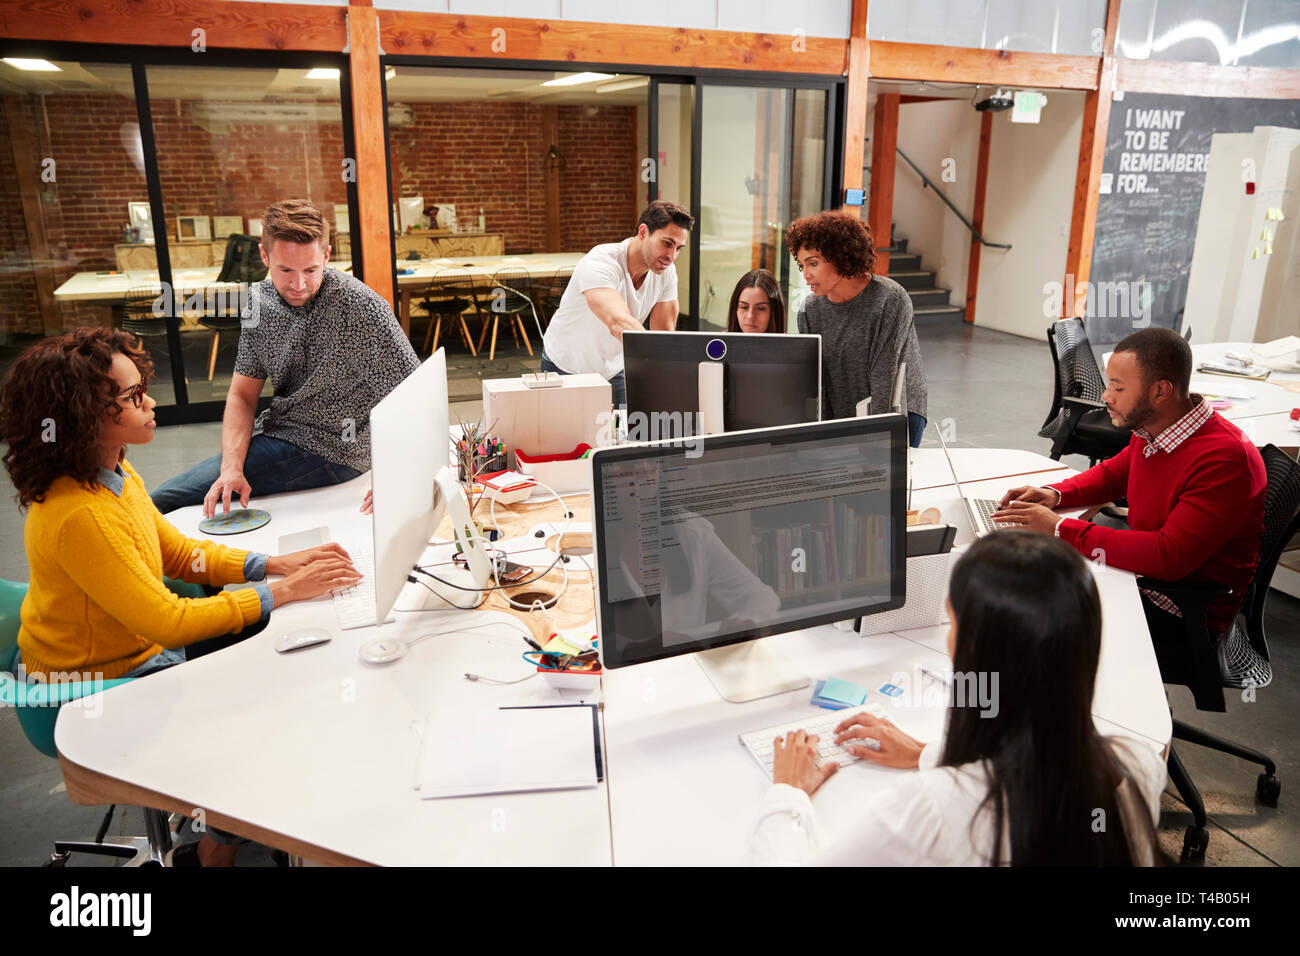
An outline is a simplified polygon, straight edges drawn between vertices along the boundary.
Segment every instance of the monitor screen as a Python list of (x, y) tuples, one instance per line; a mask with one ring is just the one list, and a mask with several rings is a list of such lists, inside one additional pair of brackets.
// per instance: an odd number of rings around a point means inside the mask
[(717, 647), (901, 607), (905, 599), (906, 419), (900, 414), (718, 435), (694, 441), (601, 449), (593, 455), (593, 513), (599, 581), (598, 621), (604, 667), (618, 667)]
[(820, 337), (816, 335), (628, 331), (622, 336), (630, 440), (646, 441), (706, 433), (698, 425), (701, 365), (721, 366), (723, 427), (727, 432), (819, 421), (821, 409), (821, 370)]

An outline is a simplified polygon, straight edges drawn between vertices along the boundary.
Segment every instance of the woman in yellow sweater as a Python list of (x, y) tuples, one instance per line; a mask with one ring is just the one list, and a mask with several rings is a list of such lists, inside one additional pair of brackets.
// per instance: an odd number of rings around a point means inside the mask
[[(0, 390), (0, 437), (8, 446), (3, 460), (27, 516), (23, 533), (31, 580), (21, 611), (18, 670), (30, 680), (108, 679), (141, 675), (185, 660), (185, 648), (206, 639), (238, 634), (266, 619), (272, 608), (355, 584), (360, 577), (337, 543), (280, 556), (258, 554), (185, 537), (155, 509), (140, 478), (124, 458), (125, 446), (153, 441), (155, 400), (145, 391), (153, 365), (127, 332), (98, 328), (84, 328), (43, 340), (19, 356)], [(178, 597), (163, 581), (164, 575), (213, 587), (258, 580), (257, 586), (198, 599)], [(268, 585), (267, 575), (283, 576)]]

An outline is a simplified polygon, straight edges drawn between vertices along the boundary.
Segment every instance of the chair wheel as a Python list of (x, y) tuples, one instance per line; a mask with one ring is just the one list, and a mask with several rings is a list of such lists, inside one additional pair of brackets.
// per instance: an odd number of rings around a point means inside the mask
[(71, 854), (66, 852), (64, 853), (52, 853), (49, 860), (44, 865), (45, 867), (58, 868), (63, 868), (67, 866)]
[(1276, 808), (1281, 789), (1280, 780), (1274, 775), (1265, 774), (1261, 773), (1258, 778), (1256, 791), (1258, 800), (1266, 806)]
[(1185, 833), (1184, 845), (1180, 861), (1182, 865), (1200, 865), (1204, 863), (1205, 853), (1208, 846), (1208, 833), (1206, 829), (1189, 826)]

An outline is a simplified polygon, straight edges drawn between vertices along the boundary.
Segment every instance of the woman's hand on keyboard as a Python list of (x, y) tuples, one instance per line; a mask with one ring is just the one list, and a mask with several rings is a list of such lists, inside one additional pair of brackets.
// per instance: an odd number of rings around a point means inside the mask
[[(860, 713), (844, 721), (835, 728), (835, 742), (855, 756), (883, 766), (901, 769), (915, 769), (919, 763), (919, 758), (924, 745), (902, 731), (891, 722), (866, 713)], [(879, 749), (875, 749), (857, 742), (869, 739), (879, 742)]]
[(1004, 509), (995, 512), (990, 516), (993, 523), (1000, 528), (1016, 528), (1040, 532), (1049, 535), (1053, 534), (1058, 523), (1062, 520), (1062, 516), (1040, 504), (1032, 504), (1018, 500), (1010, 502)]
[(1053, 489), (1030, 486), (1021, 486), (1009, 490), (999, 501), (999, 507), (1004, 510), (1013, 501), (1020, 501), (1030, 504), (1040, 504), (1048, 508), (1054, 508), (1060, 499), (1060, 494)]
[(280, 580), (273, 582), (270, 586), (276, 608), (294, 601), (313, 599), (332, 591), (354, 586), (361, 580), (361, 576), (341, 552), (316, 558)]
[(341, 557), (351, 566), (350, 556), (339, 544), (332, 542), (327, 544), (278, 556), (273, 556), (268, 559), (266, 571), (267, 575), (289, 575), (320, 559), (337, 557)]
[(817, 764), (819, 737), (799, 730), (789, 732), (784, 739), (778, 737), (773, 740), (773, 783), (786, 784), (803, 790), (811, 797), (820, 786), (839, 769), (839, 764), (833, 760), (828, 760), (819, 768)]

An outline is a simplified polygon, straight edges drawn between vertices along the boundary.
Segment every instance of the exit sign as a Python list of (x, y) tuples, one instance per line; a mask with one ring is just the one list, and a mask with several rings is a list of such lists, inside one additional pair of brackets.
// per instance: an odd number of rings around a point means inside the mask
[(1047, 100), (1046, 96), (1036, 91), (1017, 91), (1014, 95), (1014, 106), (1011, 118), (1012, 123), (1021, 123), (1036, 124), (1040, 122), (1042, 108)]

